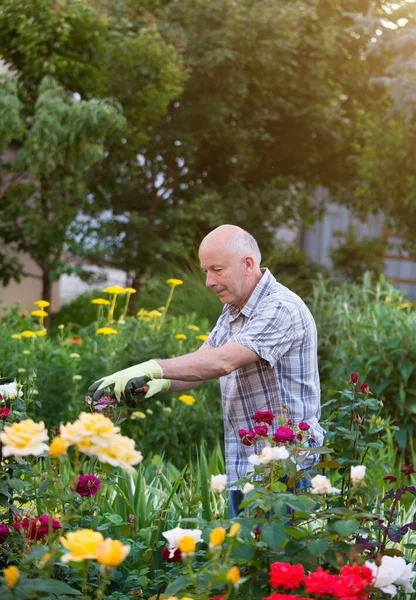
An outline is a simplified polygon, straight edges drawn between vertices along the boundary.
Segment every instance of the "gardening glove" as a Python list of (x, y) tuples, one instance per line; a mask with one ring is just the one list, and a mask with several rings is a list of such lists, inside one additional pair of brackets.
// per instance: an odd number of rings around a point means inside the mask
[(165, 379), (159, 379), (149, 380), (148, 377), (143, 377), (139, 378), (135, 378), (130, 381), (134, 381), (134, 384), (141, 387), (134, 387), (130, 394), (122, 394), (122, 399), (127, 406), (131, 407), (135, 407), (139, 404), (144, 402), (145, 400), (154, 396), (160, 392), (169, 390), (171, 382)]
[[(171, 381), (162, 379), (162, 372), (160, 367), (155, 360), (151, 360), (120, 371), (99, 380), (93, 383), (88, 390), (89, 394), (93, 394), (93, 400), (96, 400), (103, 396), (105, 388), (110, 388), (113, 395), (120, 401), (134, 402), (134, 390), (141, 390), (145, 384), (149, 389), (145, 397), (150, 397), (161, 391), (169, 389)], [(158, 379), (161, 383), (158, 386), (154, 384), (152, 386), (148, 384)], [(142, 378), (147, 378), (146, 382)]]

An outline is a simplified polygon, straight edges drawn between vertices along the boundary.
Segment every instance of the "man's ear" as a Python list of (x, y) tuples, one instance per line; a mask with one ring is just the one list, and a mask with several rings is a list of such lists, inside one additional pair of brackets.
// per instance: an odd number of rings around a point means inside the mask
[(254, 267), (255, 263), (254, 259), (250, 256), (246, 256), (244, 259), (245, 265), (248, 270), (252, 271)]

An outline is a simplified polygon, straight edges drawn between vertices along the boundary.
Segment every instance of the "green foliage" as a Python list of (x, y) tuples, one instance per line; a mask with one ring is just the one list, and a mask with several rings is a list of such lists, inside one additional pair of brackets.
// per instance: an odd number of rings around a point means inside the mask
[(416, 347), (415, 343), (416, 315), (410, 302), (406, 302), (401, 293), (381, 277), (378, 281), (373, 281), (369, 275), (365, 275), (361, 284), (346, 284), (331, 286), (322, 279), (320, 284), (316, 285), (310, 307), (316, 320), (319, 333), (319, 360), (321, 380), (324, 395), (331, 389), (337, 389), (339, 381), (348, 379), (351, 373), (358, 373), (361, 382), (371, 382), (371, 392), (384, 403), (386, 413), (399, 428), (396, 432), (396, 439), (401, 450), (405, 451), (414, 434), (416, 423), (415, 417), (416, 397)]
[[(86, 178), (88, 171), (104, 154), (104, 143), (109, 134), (117, 135), (125, 123), (118, 104), (109, 100), (77, 100), (69, 95), (53, 78), (46, 77), (40, 82), (37, 99), (30, 118), (26, 118), (21, 104), (18, 99), (18, 89), (13, 78), (7, 78), (0, 82), (0, 92), (3, 105), (13, 104), (20, 109), (8, 123), (8, 127), (14, 127), (14, 120), (18, 118), (17, 138), (21, 138), (21, 144), (11, 150), (11, 155), (3, 155), (0, 162), (0, 170), (5, 179), (2, 191), (0, 238), (2, 242), (1, 263), (9, 265), (1, 274), (3, 283), (7, 283), (13, 273), (13, 267), (17, 267), (16, 277), (20, 275), (21, 266), (14, 255), (20, 253), (28, 253), (41, 268), (44, 285), (43, 295), (46, 300), (50, 300), (50, 284), (53, 272), (60, 263), (68, 228), (85, 202)], [(3, 128), (0, 148), (4, 148), (14, 134), (7, 128)]]
[(353, 282), (358, 282), (366, 271), (371, 272), (376, 279), (382, 274), (385, 268), (384, 256), (386, 252), (387, 246), (386, 240), (382, 237), (371, 238), (367, 237), (357, 238), (353, 228), (351, 226), (346, 233), (342, 233), (338, 232), (335, 236), (341, 239), (340, 243), (334, 249), (330, 251), (330, 255), (335, 272), (342, 275), (346, 279)]

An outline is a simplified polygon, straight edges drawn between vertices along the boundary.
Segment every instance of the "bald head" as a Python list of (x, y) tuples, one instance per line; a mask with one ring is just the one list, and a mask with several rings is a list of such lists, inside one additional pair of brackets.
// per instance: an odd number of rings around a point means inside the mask
[(200, 246), (200, 250), (212, 247), (233, 251), (238, 258), (243, 258), (247, 255), (252, 256), (257, 266), (260, 266), (261, 260), (261, 255), (258, 244), (254, 237), (242, 228), (234, 225), (226, 224), (218, 227), (209, 233), (202, 241)]
[(224, 303), (242, 308), (245, 304), (262, 276), (262, 272), (260, 268), (261, 255), (256, 240), (242, 228), (232, 225), (223, 225), (210, 232), (203, 240), (199, 249), (199, 255), (202, 268), (206, 274), (206, 284), (220, 299)]

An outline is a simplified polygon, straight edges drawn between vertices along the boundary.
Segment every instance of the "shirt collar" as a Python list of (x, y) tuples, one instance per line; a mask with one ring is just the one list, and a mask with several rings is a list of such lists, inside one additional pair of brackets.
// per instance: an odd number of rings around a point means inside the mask
[(276, 280), (267, 268), (261, 268), (263, 275), (257, 285), (254, 289), (247, 302), (241, 310), (237, 308), (227, 305), (230, 321), (234, 321), (241, 313), (248, 318), (255, 309), (260, 300), (270, 292)]

